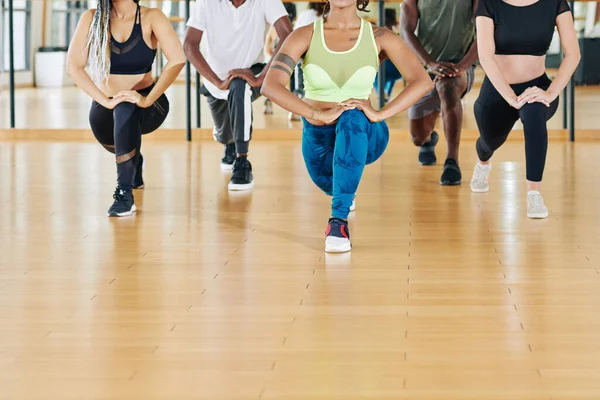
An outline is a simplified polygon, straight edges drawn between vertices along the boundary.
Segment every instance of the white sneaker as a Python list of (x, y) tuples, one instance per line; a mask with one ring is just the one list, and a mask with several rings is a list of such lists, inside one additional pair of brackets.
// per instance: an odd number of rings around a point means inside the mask
[(533, 219), (543, 219), (548, 217), (548, 210), (544, 203), (543, 197), (540, 192), (531, 190), (527, 194), (527, 217)]
[(273, 113), (273, 108), (272, 101), (267, 99), (264, 104), (264, 114), (267, 115), (272, 115)]
[(484, 165), (478, 162), (477, 162), (475, 166), (473, 175), (471, 180), (470, 185), (472, 192), (479, 193), (484, 193), (489, 191), (489, 187), (488, 180), (490, 172), (492, 168), (492, 164), (491, 163)]
[(326, 232), (326, 236), (325, 251), (328, 253), (342, 253), (350, 251), (352, 248), (350, 238), (350, 233), (348, 228), (348, 224), (346, 221), (336, 218), (330, 218)]

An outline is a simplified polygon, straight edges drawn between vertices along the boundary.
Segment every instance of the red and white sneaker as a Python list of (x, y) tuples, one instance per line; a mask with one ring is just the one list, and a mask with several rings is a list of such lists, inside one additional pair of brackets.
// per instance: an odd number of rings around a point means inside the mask
[(337, 218), (330, 218), (326, 232), (326, 238), (325, 251), (329, 253), (341, 253), (350, 251), (352, 247), (350, 239), (350, 234), (347, 221)]

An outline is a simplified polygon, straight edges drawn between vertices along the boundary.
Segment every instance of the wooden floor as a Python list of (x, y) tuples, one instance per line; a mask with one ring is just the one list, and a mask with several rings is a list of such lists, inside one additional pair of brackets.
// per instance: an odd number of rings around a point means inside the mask
[[(114, 186), (114, 162), (96, 143), (0, 142), (0, 399), (5, 400), (268, 400), (410, 399), (415, 400), (597, 400), (600, 396), (600, 189), (598, 182), (600, 143), (552, 143), (543, 187), (551, 218), (533, 221), (525, 219), (523, 143), (509, 141), (496, 157), (489, 194), (472, 194), (467, 186), (442, 189), (438, 183), (441, 167), (418, 167), (415, 148), (406, 143), (392, 142), (382, 161), (368, 168), (358, 194), (356, 213), (351, 219), (354, 248), (351, 254), (328, 256), (323, 251), (329, 200), (309, 182), (298, 142), (258, 142), (251, 146), (257, 188), (251, 194), (227, 193), (227, 176), (219, 172), (220, 147), (213, 143), (146, 143), (143, 150), (147, 160), (146, 189), (135, 194), (140, 213), (128, 219), (105, 218)], [(474, 142), (464, 142), (461, 160), (467, 182), (474, 163)]]

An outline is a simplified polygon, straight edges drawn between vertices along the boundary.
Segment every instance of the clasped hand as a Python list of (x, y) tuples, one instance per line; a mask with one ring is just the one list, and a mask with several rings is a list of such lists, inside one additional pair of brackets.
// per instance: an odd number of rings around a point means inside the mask
[(125, 90), (127, 91), (122, 91), (108, 101), (105, 107), (109, 109), (114, 109), (119, 103), (126, 102), (132, 103), (136, 105), (141, 108), (146, 108), (151, 107), (152, 103), (148, 101), (147, 97), (143, 96), (138, 92), (134, 90)]
[(245, 69), (234, 69), (230, 71), (226, 79), (222, 80), (217, 87), (222, 90), (227, 90), (230, 84), (233, 79), (238, 78), (245, 80), (250, 86), (254, 88), (262, 86), (263, 81), (262, 76), (256, 77), (249, 67)]
[(360, 109), (371, 122), (378, 122), (382, 120), (380, 112), (374, 109), (373, 108), (369, 100), (354, 99), (350, 99), (336, 105), (336, 106), (326, 111), (320, 111), (314, 118), (325, 124), (330, 124), (336, 121), (344, 111), (355, 109)]
[(525, 104), (529, 104), (537, 102), (544, 104), (546, 107), (550, 107), (550, 105), (554, 99), (548, 92), (538, 87), (530, 87), (524, 91), (521, 95), (517, 96), (510, 105), (517, 109), (522, 108)]

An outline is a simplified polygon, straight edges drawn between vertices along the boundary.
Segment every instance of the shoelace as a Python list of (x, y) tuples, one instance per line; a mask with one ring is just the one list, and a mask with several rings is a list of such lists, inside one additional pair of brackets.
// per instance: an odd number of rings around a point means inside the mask
[(483, 183), (485, 182), (486, 174), (487, 171), (482, 166), (478, 164), (475, 170), (474, 177), (474, 179), (472, 180)]
[(113, 195), (113, 199), (117, 201), (123, 201), (125, 198), (125, 192), (119, 189), (116, 189), (114, 194)]
[(529, 196), (531, 204), (536, 208), (540, 208), (543, 207), (543, 199), (541, 195), (539, 194), (533, 194)]

